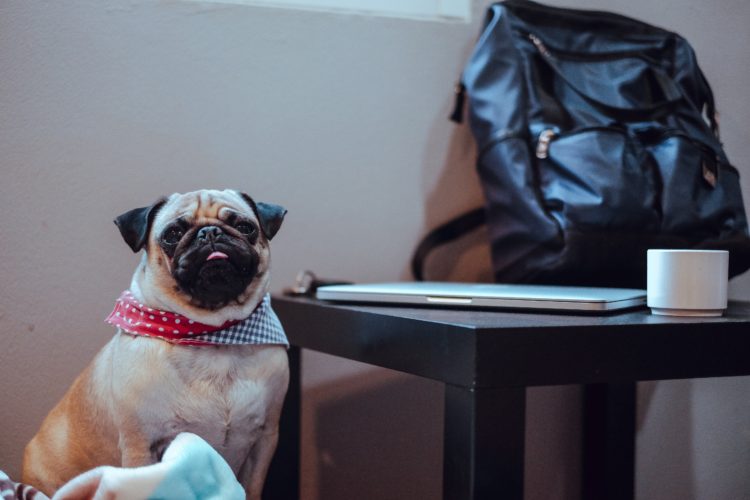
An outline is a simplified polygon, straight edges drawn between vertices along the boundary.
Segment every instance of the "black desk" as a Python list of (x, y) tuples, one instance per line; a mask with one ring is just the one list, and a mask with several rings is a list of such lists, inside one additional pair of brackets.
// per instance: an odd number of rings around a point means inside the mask
[(292, 378), (282, 420), (279, 446), (267, 480), (265, 498), (287, 500), (298, 497), (299, 431), (299, 348), (305, 348), (444, 382), (445, 406), (443, 489), (445, 499), (522, 499), (526, 386), (584, 384), (583, 492), (585, 498), (632, 498), (634, 490), (634, 441), (636, 381), (726, 376), (750, 375), (750, 303), (733, 303), (723, 318), (673, 318), (653, 316), (645, 309), (603, 316), (560, 314), (339, 305), (308, 299), (274, 296), (273, 305), (284, 325), (292, 346), (289, 353)]

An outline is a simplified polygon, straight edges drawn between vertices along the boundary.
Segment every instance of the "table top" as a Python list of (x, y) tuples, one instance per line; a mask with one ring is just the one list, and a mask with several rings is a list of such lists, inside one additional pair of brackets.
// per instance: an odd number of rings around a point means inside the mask
[(465, 387), (531, 386), (750, 375), (750, 302), (731, 302), (724, 316), (715, 318), (697, 318), (654, 316), (645, 308), (601, 315), (540, 312), (498, 311), (395, 306), (348, 305), (303, 298), (273, 296), (273, 305), (282, 322), (293, 345)]

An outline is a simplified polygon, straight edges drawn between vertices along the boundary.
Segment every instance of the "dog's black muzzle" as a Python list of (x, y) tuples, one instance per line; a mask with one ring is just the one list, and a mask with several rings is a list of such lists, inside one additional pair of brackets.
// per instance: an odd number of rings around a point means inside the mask
[(176, 252), (173, 258), (173, 275), (179, 287), (188, 294), (202, 307), (213, 309), (222, 307), (236, 298), (245, 291), (257, 274), (259, 263), (259, 255), (246, 239), (234, 237), (217, 226), (204, 226), (197, 230), (191, 243), (185, 250)]

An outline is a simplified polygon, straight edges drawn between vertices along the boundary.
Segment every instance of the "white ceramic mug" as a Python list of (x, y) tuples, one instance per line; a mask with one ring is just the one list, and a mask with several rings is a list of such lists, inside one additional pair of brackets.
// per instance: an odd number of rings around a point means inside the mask
[(694, 250), (650, 249), (647, 253), (647, 304), (651, 309), (653, 314), (675, 316), (721, 316), (727, 305), (728, 274), (729, 252), (721, 250)]

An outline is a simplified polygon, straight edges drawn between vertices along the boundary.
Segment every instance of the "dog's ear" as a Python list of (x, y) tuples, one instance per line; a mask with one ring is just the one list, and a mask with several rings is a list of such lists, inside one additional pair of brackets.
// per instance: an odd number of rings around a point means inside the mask
[(166, 198), (161, 198), (150, 206), (133, 209), (117, 217), (114, 221), (120, 232), (123, 238), (133, 251), (137, 253), (146, 245), (152, 222), (159, 208), (166, 202)]
[(244, 193), (239, 193), (257, 214), (263, 232), (268, 240), (271, 240), (278, 231), (288, 210), (279, 205), (261, 202), (256, 202), (248, 195)]
[(256, 204), (260, 220), (261, 226), (268, 240), (271, 240), (278, 231), (288, 210), (279, 205), (267, 203), (259, 202)]

